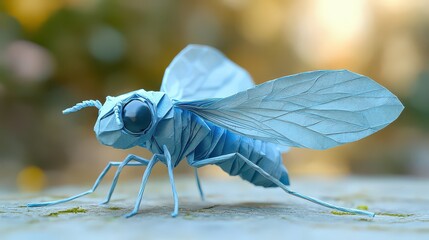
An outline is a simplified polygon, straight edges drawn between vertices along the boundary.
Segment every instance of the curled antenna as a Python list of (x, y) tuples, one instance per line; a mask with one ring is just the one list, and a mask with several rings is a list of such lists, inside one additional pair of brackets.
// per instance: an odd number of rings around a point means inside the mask
[(115, 118), (118, 125), (121, 125), (120, 110), (119, 104), (118, 106), (117, 104), (114, 108)]
[(78, 103), (72, 107), (68, 108), (64, 110), (63, 109), (63, 114), (67, 114), (79, 111), (80, 110), (87, 107), (95, 107), (99, 109), (103, 106), (102, 105), (99, 100), (86, 100), (79, 103)]

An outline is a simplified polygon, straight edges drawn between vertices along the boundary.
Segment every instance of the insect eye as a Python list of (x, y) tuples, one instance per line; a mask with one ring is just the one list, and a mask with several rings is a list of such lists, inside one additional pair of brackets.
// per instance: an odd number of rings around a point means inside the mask
[(125, 105), (122, 112), (122, 117), (125, 129), (132, 133), (140, 133), (144, 131), (148, 128), (152, 121), (152, 115), (151, 111), (149, 107), (146, 103), (139, 100), (132, 100)]

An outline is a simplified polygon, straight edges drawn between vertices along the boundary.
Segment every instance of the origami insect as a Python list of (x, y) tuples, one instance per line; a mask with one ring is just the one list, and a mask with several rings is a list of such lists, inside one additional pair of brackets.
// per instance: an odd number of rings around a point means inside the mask
[(147, 180), (154, 165), (161, 162), (167, 166), (174, 199), (173, 217), (178, 214), (178, 197), (173, 176), (173, 170), (184, 157), (194, 169), (198, 187), (202, 198), (203, 194), (197, 172), (197, 168), (212, 164), (217, 165), (230, 175), (237, 175), (255, 185), (265, 187), (279, 187), (288, 193), (329, 208), (352, 213), (374, 216), (371, 212), (340, 207), (300, 194), (290, 189), (288, 173), (282, 162), (281, 152), (290, 147), (317, 149), (327, 149), (363, 138), (385, 127), (397, 118), (403, 109), (401, 102), (390, 92), (369, 78), (346, 70), (331, 70), (307, 72), (283, 77), (255, 86), (249, 74), (214, 48), (200, 45), (189, 45), (176, 56), (165, 72), (160, 92), (138, 90), (115, 97), (107, 97), (103, 105), (97, 100), (84, 101), (63, 111), (64, 114), (75, 112), (87, 107), (95, 107), (99, 109), (98, 116), (94, 129), (98, 140), (103, 144), (121, 149), (126, 149), (136, 146), (147, 148), (154, 154), (150, 160), (130, 154), (121, 162), (110, 162), (97, 179), (92, 189), (77, 195), (61, 200), (28, 204), (30, 208), (67, 202), (93, 192), (108, 171), (113, 165), (118, 167), (105, 203), (109, 202), (123, 167), (128, 166), (146, 166), (139, 192), (134, 208), (126, 217), (131, 217), (138, 212)]

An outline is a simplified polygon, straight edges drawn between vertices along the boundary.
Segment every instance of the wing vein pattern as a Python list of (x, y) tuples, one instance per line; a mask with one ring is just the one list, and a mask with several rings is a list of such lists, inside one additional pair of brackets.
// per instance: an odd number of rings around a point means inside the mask
[(318, 149), (325, 149), (361, 139), (385, 127), (397, 118), (403, 109), (402, 105), (395, 95), (374, 81), (367, 77), (345, 70), (326, 70), (324, 71), (314, 71), (288, 76), (273, 80), (225, 98), (216, 98), (201, 100), (176, 102), (176, 105), (184, 109), (188, 109), (201, 117), (238, 134), (282, 145)]

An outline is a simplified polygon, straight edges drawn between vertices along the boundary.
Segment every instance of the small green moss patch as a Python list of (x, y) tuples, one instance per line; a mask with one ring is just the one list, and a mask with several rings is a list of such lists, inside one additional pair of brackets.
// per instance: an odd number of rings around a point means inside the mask
[[(397, 217), (401, 217), (401, 218), (413, 216), (413, 214), (408, 214), (394, 213), (380, 212), (379, 212), (375, 214), (377, 215), (384, 216)], [(332, 214), (337, 215), (357, 215), (353, 213), (352, 213), (337, 211), (331, 211)], [(360, 205), (356, 207), (357, 209), (367, 211), (369, 210), (369, 207), (365, 205)]]
[(87, 211), (88, 210), (78, 207), (74, 208), (73, 208), (65, 210), (54, 212), (47, 215), (45, 216), (52, 217), (57, 217), (61, 214), (67, 214), (74, 213), (72, 214), (82, 213), (86, 213)]
[(362, 210), (368, 210), (369, 209), (368, 206), (364, 205), (361, 205), (357, 206), (357, 209)]
[(109, 207), (106, 209), (114, 211), (120, 210), (123, 208), (117, 207)]
[[(344, 212), (340, 211), (331, 211), (332, 214), (337, 215), (357, 215), (353, 213)], [(368, 211), (369, 209), (370, 208), (366, 205), (360, 205), (356, 207), (356, 209), (361, 210)]]
[(414, 215), (412, 214), (405, 214), (393, 213), (389, 213), (379, 212), (381, 213), (376, 213), (376, 215), (388, 216), (395, 217), (399, 217), (403, 218), (404, 217), (409, 217)]
[(339, 211), (331, 211), (332, 214), (337, 215), (356, 215), (353, 213)]

